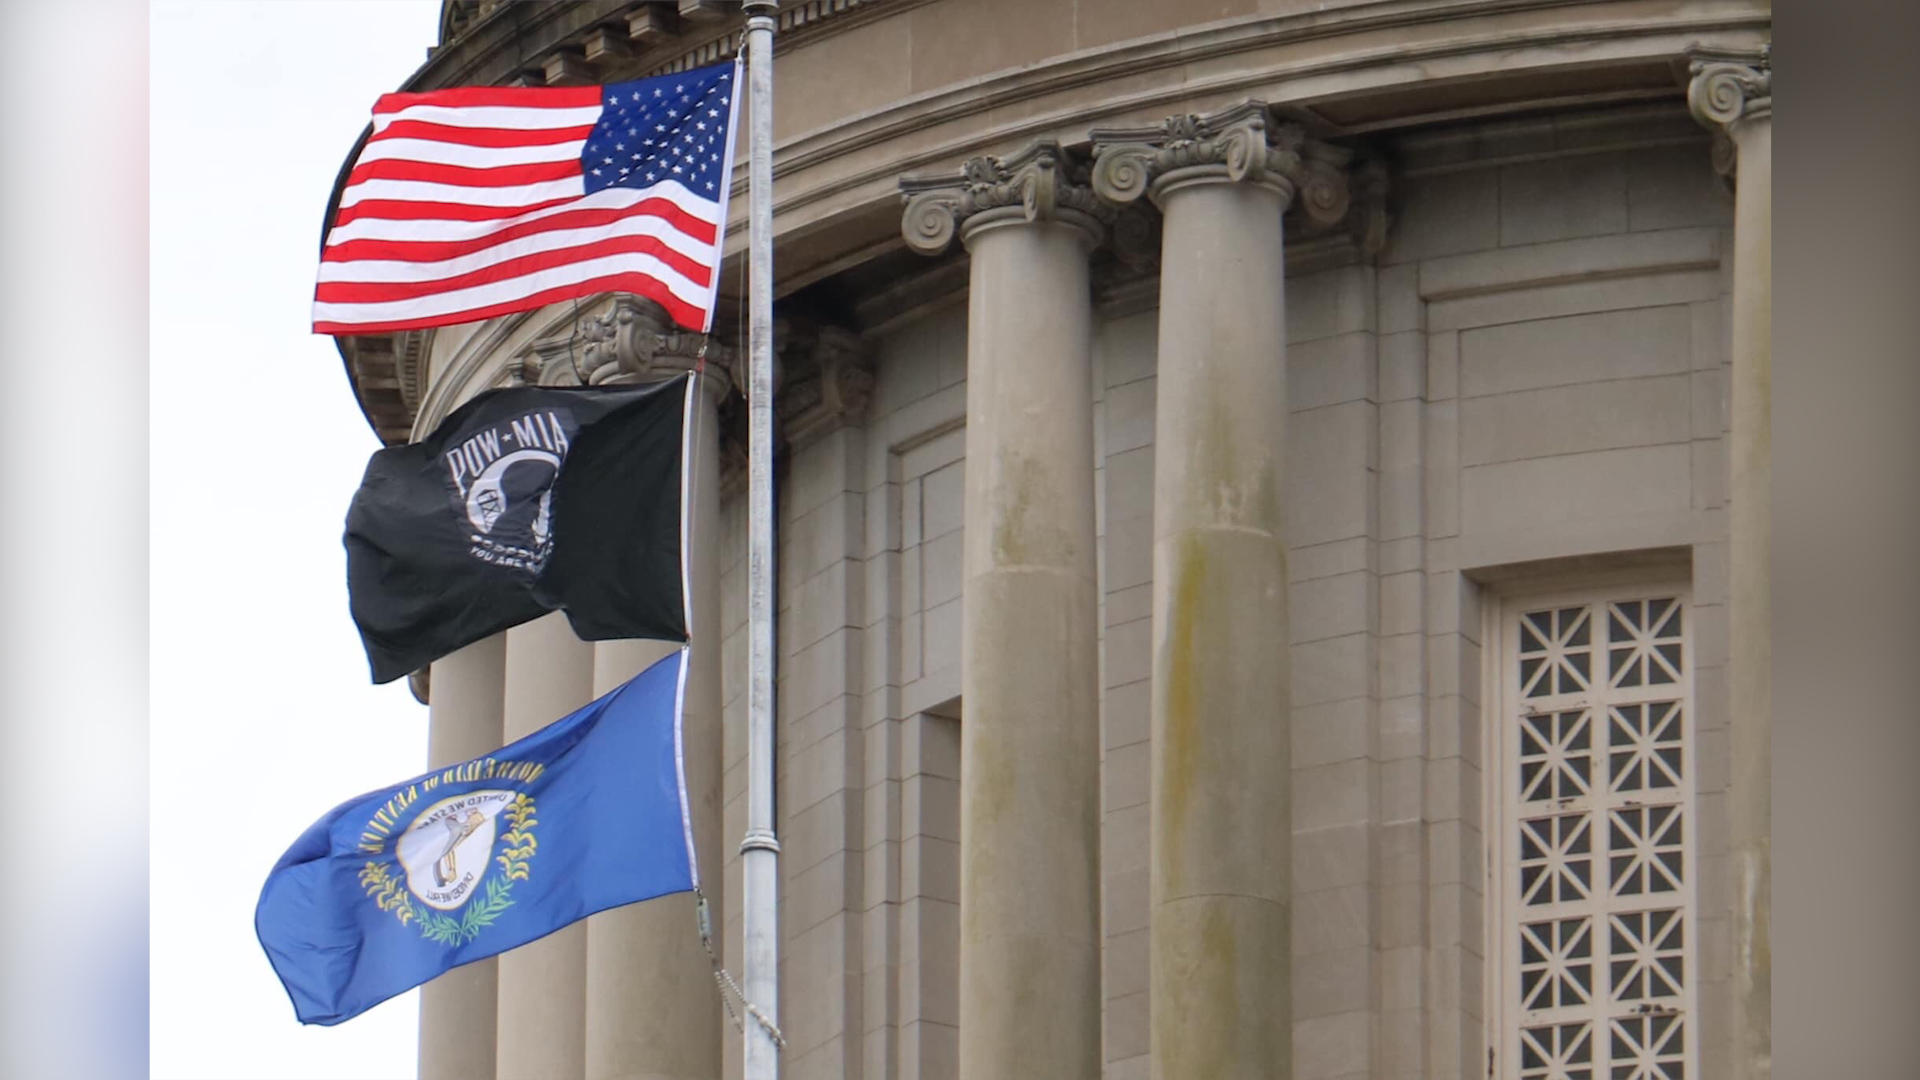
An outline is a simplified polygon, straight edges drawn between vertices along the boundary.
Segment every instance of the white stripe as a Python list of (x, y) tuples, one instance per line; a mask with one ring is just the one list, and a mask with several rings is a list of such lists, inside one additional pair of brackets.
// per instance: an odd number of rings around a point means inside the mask
[(372, 302), (315, 302), (314, 322), (381, 323), (454, 314), (517, 300), (548, 289), (577, 284), (590, 279), (635, 271), (658, 280), (681, 301), (698, 308), (705, 304), (709, 289), (703, 284), (697, 285), (654, 256), (635, 253), (622, 253), (549, 268), (495, 282), (403, 300)]
[(688, 664), (688, 649), (684, 646), (677, 652), (679, 668), (676, 679), (674, 725), (674, 748), (676, 775), (679, 789), (681, 819), (688, 858), (691, 883), (695, 891), (699, 891), (699, 869), (692, 831), (684, 758), (683, 722)]
[(579, 158), (587, 140), (579, 139), (554, 144), (516, 147), (477, 147), (429, 139), (409, 138), (371, 139), (361, 152), (356, 164), (385, 160), (398, 160), (478, 168), (575, 160)]
[(411, 120), (456, 127), (525, 130), (558, 129), (597, 124), (602, 112), (602, 105), (563, 107), (481, 106), (450, 106), (415, 104), (394, 112), (374, 114), (372, 123), (376, 134), (396, 121)]
[(710, 265), (715, 254), (713, 245), (693, 239), (659, 218), (645, 215), (626, 218), (609, 225), (547, 231), (506, 241), (480, 251), (439, 261), (417, 261), (369, 259), (321, 262), (319, 282), (424, 282), (451, 278), (519, 257), (627, 236), (653, 236), (677, 252), (703, 265)]
[(585, 194), (584, 181), (580, 176), (567, 179), (506, 186), (473, 186), (409, 180), (370, 179), (348, 186), (341, 195), (340, 207), (345, 208), (370, 199), (427, 202), (440, 202), (499, 207), (528, 206), (559, 198), (577, 198)]
[(696, 195), (676, 181), (664, 181), (647, 188), (609, 187), (562, 205), (547, 207), (511, 217), (482, 221), (418, 219), (362, 218), (334, 228), (327, 238), (328, 247), (354, 240), (367, 239), (428, 242), (470, 240), (486, 236), (518, 224), (577, 210), (624, 209), (651, 198), (665, 199), (690, 215), (710, 224), (718, 223), (719, 209), (715, 201)]

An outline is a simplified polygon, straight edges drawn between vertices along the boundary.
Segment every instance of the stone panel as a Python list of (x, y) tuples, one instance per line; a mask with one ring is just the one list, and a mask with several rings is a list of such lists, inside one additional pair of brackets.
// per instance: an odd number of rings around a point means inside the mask
[(1691, 502), (1690, 453), (1686, 444), (1593, 452), (1472, 467), (1462, 469), (1462, 531), (1492, 533), (1554, 525), (1571, 526), (1578, 522), (1686, 513)]
[(1509, 246), (1621, 232), (1627, 229), (1627, 179), (1629, 159), (1617, 154), (1556, 158), (1503, 168), (1499, 173), (1500, 201), (1500, 245)]
[(1588, 383), (1465, 399), (1460, 406), (1460, 464), (1468, 466), (1619, 448), (1685, 442), (1689, 436), (1689, 389), (1687, 376), (1675, 375)]
[(1462, 331), (1460, 335), (1460, 394), (1470, 397), (1604, 380), (1685, 373), (1690, 367), (1691, 315), (1685, 306), (1665, 306), (1511, 323)]

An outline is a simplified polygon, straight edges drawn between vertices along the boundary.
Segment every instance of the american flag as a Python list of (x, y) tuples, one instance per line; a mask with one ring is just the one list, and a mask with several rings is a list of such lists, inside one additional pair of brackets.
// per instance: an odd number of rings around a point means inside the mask
[(657, 301), (679, 325), (704, 332), (711, 327), (731, 171), (738, 68), (730, 63), (624, 83), (574, 88), (469, 88), (383, 95), (373, 110), (373, 131), (350, 171), (322, 255), (312, 320), (315, 333), (349, 335), (467, 323), (601, 293), (626, 292)]

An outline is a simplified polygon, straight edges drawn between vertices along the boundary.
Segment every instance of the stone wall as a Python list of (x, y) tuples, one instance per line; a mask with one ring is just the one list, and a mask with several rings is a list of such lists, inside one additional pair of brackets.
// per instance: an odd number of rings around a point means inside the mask
[[(1678, 109), (1644, 109), (1465, 128), (1405, 138), (1396, 145), (1394, 224), (1378, 261), (1291, 277), (1286, 290), (1290, 392), (1288, 503), (1292, 619), (1296, 1076), (1476, 1078), (1487, 1074), (1483, 608), (1519, 580), (1577, 586), (1594, 575), (1665, 557), (1692, 579), (1699, 887), (1699, 1037), (1715, 1048), (1726, 1038), (1730, 894), (1725, 872), (1724, 309), (1730, 201), (1710, 170), (1706, 136)], [(957, 1057), (959, 615), (965, 408), (965, 308), (957, 302), (877, 340), (878, 377), (865, 421), (796, 451), (782, 480), (779, 647), (782, 1015), (790, 1077), (950, 1077)], [(1101, 561), (1105, 1058), (1113, 1080), (1146, 1077), (1148, 705), (1156, 314), (1111, 315), (1100, 325), (1089, 389), (1095, 400)], [(725, 507), (727, 836), (744, 828), (744, 513), (737, 498)], [(738, 963), (738, 856), (728, 857), (727, 960)], [(728, 1038), (728, 1074), (738, 1076), (738, 1039)]]

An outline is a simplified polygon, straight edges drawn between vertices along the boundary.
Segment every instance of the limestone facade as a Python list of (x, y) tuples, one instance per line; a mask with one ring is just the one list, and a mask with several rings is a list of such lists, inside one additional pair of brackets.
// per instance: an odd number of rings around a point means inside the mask
[[(1770, 5), (1740, 0), (1665, 2), (808, 0), (781, 6), (775, 200), (780, 425), (777, 714), (784, 1076), (844, 1080), (1017, 1076), (1036, 1029), (1057, 1035), (1046, 1076), (1289, 1076), (1307, 1080), (1573, 1077), (1579, 1051), (1707, 1078), (1769, 1076), (1766, 600), (1770, 269)], [(737, 966), (746, 702), (744, 434), (734, 359), (744, 331), (723, 317), (712, 342), (672, 331), (640, 302), (612, 297), (436, 332), (342, 344), (363, 410), (389, 441), (427, 430), (466, 396), (495, 385), (642, 379), (702, 364), (713, 374), (718, 497), (699, 575), (717, 591), (718, 797), (702, 846), (722, 962)], [(594, 960), (595, 920), (555, 958), (510, 958), (427, 996), (421, 1075), (477, 1075), (435, 1024), (513, 983), (580, 1006), (566, 1051), (528, 1047), (499, 1012), (497, 1078), (522, 1076), (535, 1052), (579, 1078), (739, 1076), (739, 1042), (676, 914), (599, 932), (632, 959), (658, 941), (689, 972), (680, 1045), (650, 1053), (617, 1019), (663, 989)], [(731, 56), (738, 14), (713, 3), (455, 3), (413, 88), (479, 82), (613, 80)], [(531, 701), (565, 705), (641, 661), (551, 638), (543, 625), (437, 663), (429, 684), (438, 756), (527, 728)], [(1581, 973), (1574, 949), (1536, 935), (1563, 922), (1635, 969)], [(1541, 689), (1542, 665), (1587, 664), (1585, 690)], [(1204, 549), (1224, 585), (1193, 586), (1179, 552)], [(1180, 879), (1247, 903), (1182, 906)], [(1565, 767), (1586, 787), (1539, 796), (1538, 776)], [(1538, 835), (1585, 827), (1606, 858)], [(743, 292), (736, 220), (722, 296)], [(1683, 923), (1684, 944), (1652, 939), (1654, 915)], [(1025, 976), (1007, 937), (1049, 961)], [(1635, 603), (1677, 601), (1675, 622)], [(1669, 990), (1628, 990), (1642, 970)]]

